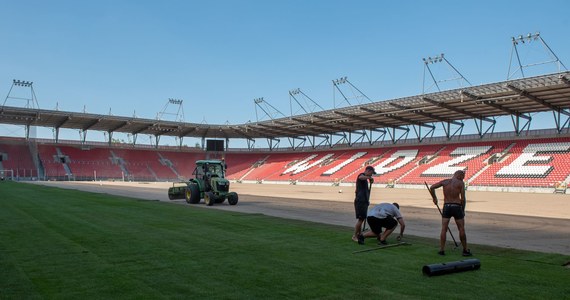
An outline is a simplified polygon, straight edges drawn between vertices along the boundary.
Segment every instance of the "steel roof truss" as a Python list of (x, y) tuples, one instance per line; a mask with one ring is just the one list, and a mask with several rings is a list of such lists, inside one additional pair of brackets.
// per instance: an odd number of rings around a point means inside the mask
[[(294, 150), (298, 149), (296, 148), (304, 147), (305, 143), (307, 140), (307, 138), (305, 137), (288, 137), (289, 144), (290, 144), (292, 149)], [(298, 140), (301, 142), (297, 143), (296, 144), (296, 140)]]
[(505, 86), (519, 95), (526, 98), (536, 102), (554, 111), (558, 111), (570, 117), (569, 113), (564, 111), (559, 107), (551, 104), (542, 99), (539, 98), (531, 94), (527, 91), (523, 89), (521, 89), (511, 84), (508, 84)]
[[(530, 131), (530, 126), (532, 119), (530, 116), (522, 115), (511, 115), (511, 119), (513, 123), (513, 124), (517, 137), (526, 127), (527, 133), (529, 129)], [(521, 117), (525, 117), (523, 118), (527, 120), (526, 121), (522, 127), (521, 126), (520, 119)]]
[(342, 132), (342, 134), (340, 134), (341, 138), (334, 143), (333, 146), (341, 143), (342, 142), (347, 143), (345, 144), (350, 144), (349, 136), (348, 138), (346, 132)]
[(430, 125), (416, 121), (409, 119), (397, 116), (389, 115), (385, 116), (402, 122), (411, 124), (411, 125), (424, 127), (429, 128), (433, 130), (435, 127), (434, 125)]
[(433, 104), (439, 107), (444, 108), (451, 111), (470, 117), (474, 119), (480, 119), (484, 121), (491, 122), (495, 122), (494, 120), (477, 114), (472, 113), (463, 109), (457, 108), (447, 104), (446, 103), (437, 101), (426, 97), (422, 97), (422, 100)]
[(66, 123), (72, 119), (72, 117), (71, 116), (67, 116), (62, 119), (63, 120), (59, 122), (54, 126), (57, 131), (60, 128)]
[(461, 89), (460, 94), (465, 96), (473, 100), (478, 101), (475, 103), (484, 104), (500, 110), (509, 114), (524, 118), (528, 120), (531, 118), (523, 114), (519, 111), (514, 110), (498, 104), (492, 99), (486, 99), (482, 97), (472, 94)]
[(92, 121), (82, 128), (80, 128), (84, 131), (86, 131), (90, 128), (94, 126), (102, 120), (103, 119), (96, 119)]
[(387, 131), (390, 137), (393, 144), (395, 144), (401, 139), (402, 139), (405, 135), (406, 139), (409, 133), (409, 128), (405, 128), (404, 132), (398, 137), (396, 139), (396, 129), (400, 129), (401, 128), (392, 127), (390, 132), (390, 130)]
[[(292, 125), (284, 122), (276, 121), (274, 121), (274, 123), (282, 125), (286, 127), (279, 131), (282, 132), (291, 133), (295, 133), (296, 135), (294, 136), (287, 134), (284, 136), (294, 138), (298, 138), (307, 134), (305, 131), (300, 131), (286, 126), (290, 126)], [(276, 128), (276, 127), (263, 124), (259, 124), (257, 125), (263, 126), (267, 126), (270, 128), (278, 129), (278, 130), (282, 128)]]
[[(412, 110), (412, 114), (413, 113), (441, 122), (452, 123), (455, 125), (462, 125), (463, 123), (453, 121), (446, 118), (440, 117), (433, 114), (424, 112), (425, 111), (417, 110)], [(390, 105), (402, 110), (411, 110), (411, 108), (406, 106), (400, 105), (394, 103), (390, 103)]]
[[(417, 141), (421, 143), (425, 137), (426, 137), (431, 134), (432, 137), (435, 131), (435, 126), (432, 125), (431, 127), (424, 126), (418, 125), (412, 125), (412, 127), (414, 130), (418, 139), (419, 140)], [(422, 127), (426, 127), (429, 128), (428, 132), (426, 133), (422, 136), (422, 130), (421, 132)], [(416, 128), (417, 126), (417, 130)]]
[(480, 138), (483, 138), (490, 130), (493, 134), (496, 123), (496, 120), (493, 119), (490, 123), (486, 130), (483, 133), (483, 119), (474, 119), (475, 124), (478, 131)]
[(153, 124), (149, 124), (151, 125), (147, 125), (139, 129), (132, 132), (131, 133), (131, 134), (136, 135), (140, 133), (149, 129), (155, 125)]
[(459, 134), (460, 136), (462, 132), (464, 127), (464, 123), (463, 122), (459, 122), (458, 128), (452, 133), (451, 132), (451, 124), (456, 125), (457, 125), (457, 122), (443, 122), (439, 124), (441, 124), (443, 128), (447, 138), (449, 140), (453, 137), (459, 132)]
[(258, 123), (257, 125), (265, 128), (262, 130), (266, 130), (268, 131), (276, 136), (285, 136), (283, 132), (283, 130), (281, 130), (278, 128), (274, 126), (269, 125), (261, 123)]
[(116, 131), (121, 128), (129, 124), (129, 123), (130, 122), (126, 121), (124, 122), (123, 122), (113, 128), (109, 129), (108, 132), (112, 132)]
[[(554, 121), (555, 119), (556, 128), (558, 133), (561, 133), (563, 129), (567, 126), (570, 126), (569, 121), (570, 123), (570, 117), (566, 118), (566, 120), (562, 125), (561, 122), (561, 113), (559, 112), (553, 111)], [(565, 112), (567, 113), (566, 110)]]
[(252, 140), (254, 139), (250, 136), (242, 132), (244, 131), (240, 130), (239, 130), (233, 127), (228, 127), (237, 134), (244, 137), (248, 140)]
[(280, 139), (274, 138), (267, 138), (267, 141), (269, 146), (269, 150), (271, 151), (276, 148), (277, 148), (280, 142)]
[[(353, 118), (362, 121), (372, 123), (379, 126), (379, 128), (394, 128), (402, 130), (406, 130), (407, 128), (399, 126), (397, 126), (383, 122), (378, 121), (368, 118), (361, 116), (349, 114), (343, 112), (335, 111), (335, 113), (344, 116), (348, 118)], [(360, 109), (367, 112), (372, 113), (381, 113), (378, 111), (374, 110), (363, 107), (360, 108)]]
[[(308, 125), (317, 127), (325, 129), (328, 131), (330, 131), (332, 127), (332, 129), (336, 130), (336, 132), (340, 132), (344, 130), (338, 128), (338, 127), (330, 125), (325, 125), (318, 123), (312, 122), (297, 118), (290, 118), (293, 120), (297, 122), (306, 124)], [(326, 120), (331, 120), (322, 117), (316, 116), (314, 117), (320, 118)]]
[[(349, 139), (348, 145), (351, 146), (352, 146), (362, 140), (366, 137), (369, 139), (370, 139), (366, 132), (366, 130), (361, 130), (363, 131), (348, 132), (348, 141)], [(353, 134), (358, 135), (358, 137), (356, 140), (352, 141), (352, 136)]]

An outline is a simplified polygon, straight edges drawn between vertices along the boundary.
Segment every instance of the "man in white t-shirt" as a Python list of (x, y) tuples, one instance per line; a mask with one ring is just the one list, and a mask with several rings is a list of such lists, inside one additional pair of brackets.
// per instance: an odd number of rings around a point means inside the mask
[[(359, 244), (364, 244), (364, 239), (367, 237), (375, 237), (379, 240), (379, 244), (383, 245), (387, 245), (386, 239), (395, 229), (398, 223), (400, 224), (400, 233), (397, 238), (398, 242), (402, 239), (405, 228), (405, 223), (402, 215), (400, 212), (398, 203), (383, 203), (376, 205), (368, 212), (367, 221), (371, 230), (363, 233), (358, 236), (358, 240)], [(386, 229), (383, 233), (382, 231), (382, 226)]]

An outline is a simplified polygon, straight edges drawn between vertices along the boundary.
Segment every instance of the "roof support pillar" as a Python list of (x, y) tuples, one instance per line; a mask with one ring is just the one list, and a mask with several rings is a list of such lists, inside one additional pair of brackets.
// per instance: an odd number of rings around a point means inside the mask
[(570, 125), (569, 120), (570, 122), (570, 117), (567, 117), (565, 122), (564, 123), (560, 123), (562, 122), (562, 118), (561, 116), (562, 114), (567, 115), (567, 112), (563, 110), (562, 111), (558, 110), (560, 111), (553, 111), (554, 121), (555, 119), (556, 128), (559, 135), (564, 129), (564, 128), (568, 126), (570, 130)]
[[(370, 141), (370, 145), (372, 145), (377, 142), (381, 139), (384, 140), (386, 135), (387, 131), (383, 129), (379, 130), (377, 129), (373, 131), (380, 132), (379, 138), (378, 136), (373, 142), (371, 138)], [(372, 138), (372, 133), (371, 133), (370, 137)], [(370, 131), (372, 132), (372, 130)]]
[[(355, 144), (364, 139), (364, 137), (367, 137), (366, 130), (361, 130), (363, 131), (353, 132), (349, 132), (348, 135), (348, 145), (352, 147)], [(353, 134), (358, 135), (357, 139), (353, 141), (352, 140), (352, 136)]]
[(451, 134), (452, 129), (451, 126), (452, 124), (456, 125), (458, 123), (456, 122), (445, 122), (441, 123), (445, 133), (448, 140), (451, 140), (459, 131), (459, 136), (461, 136), (463, 128), (464, 128), (464, 123), (462, 122), (460, 122), (457, 129), (452, 133)]
[[(435, 126), (427, 126), (424, 124), (420, 124), (422, 125), (412, 125), (412, 127), (417, 136), (418, 142), (420, 142), (421, 143), (424, 139), (426, 137), (431, 133), (432, 137), (433, 136), (435, 128)], [(426, 127), (429, 128), (429, 131), (422, 136), (422, 130), (421, 132), (422, 127)]]
[(57, 126), (55, 129), (54, 127), (55, 139), (56, 144), (58, 143), (59, 137), (59, 129)]
[[(307, 139), (306, 137), (300, 138), (294, 137), (290, 137), (292, 138), (288, 138), (289, 143), (291, 146), (293, 150), (295, 150), (299, 148), (299, 147), (303, 147)], [(299, 143), (295, 142), (298, 140), (299, 140)]]
[[(526, 131), (530, 130), (530, 126), (532, 119), (530, 116), (527, 116), (523, 114), (517, 114), (515, 115), (511, 115), (511, 117), (515, 131), (517, 136), (519, 136), (522, 131), (526, 129)], [(520, 119), (523, 118), (527, 121), (521, 126), (521, 124)]]
[(270, 151), (272, 151), (279, 146), (280, 140), (280, 139), (271, 138), (267, 138), (267, 142), (269, 146)]
[[(492, 122), (487, 121), (485, 117), (485, 119), (481, 118), (476, 118), (478, 119), (474, 119), (475, 124), (480, 138), (483, 138), (491, 129), (491, 134), (492, 132), (493, 134), (496, 123), (496, 119), (492, 119)], [(483, 121), (486, 121), (490, 123), (486, 130), (484, 132), (483, 129)]]
[(162, 136), (158, 135), (155, 135), (155, 148), (158, 149), (160, 138)]
[[(405, 135), (406, 139), (409, 133), (409, 127), (404, 127), (405, 129), (403, 133), (398, 137), (396, 137), (396, 127), (392, 127), (391, 130), (392, 131), (388, 130), (388, 133), (390, 136), (392, 143), (395, 144), (401, 139), (402, 139)], [(398, 127), (398, 129), (402, 129), (402, 127)]]
[(26, 124), (28, 125), (25, 125), (25, 130), (26, 140), (29, 140), (30, 132), (30, 128), (31, 128), (30, 124)]
[(255, 139), (252, 139), (248, 138), (247, 140), (247, 144), (248, 150), (250, 150), (254, 149), (255, 145)]
[(87, 130), (81, 129), (80, 128), (79, 133), (82, 145), (83, 144), (85, 144), (86, 140)]

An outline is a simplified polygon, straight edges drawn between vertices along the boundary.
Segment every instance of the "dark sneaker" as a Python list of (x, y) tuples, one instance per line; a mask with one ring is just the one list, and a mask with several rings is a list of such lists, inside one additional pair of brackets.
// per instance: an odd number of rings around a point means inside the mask
[(359, 234), (357, 238), (358, 238), (358, 244), (362, 245), (364, 244), (365, 236), (364, 238), (363, 234)]
[(472, 256), (472, 252), (471, 254), (470, 249), (466, 249), (468, 250), (463, 250), (462, 256), (466, 257), (471, 256)]
[(380, 240), (378, 243), (380, 245), (388, 245), (387, 241), (383, 240), (385, 241)]
[(445, 251), (441, 250), (443, 251), (439, 251), (438, 254), (442, 256), (445, 256)]

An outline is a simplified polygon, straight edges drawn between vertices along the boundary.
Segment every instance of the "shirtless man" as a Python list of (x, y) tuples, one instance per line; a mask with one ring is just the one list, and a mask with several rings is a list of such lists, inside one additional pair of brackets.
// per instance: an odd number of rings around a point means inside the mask
[(453, 217), (458, 228), (461, 242), (463, 247), (463, 256), (470, 256), (472, 255), (470, 251), (467, 247), (465, 228), (465, 222), (464, 222), (466, 202), (465, 195), (465, 185), (463, 181), (465, 174), (464, 170), (459, 170), (454, 173), (453, 178), (443, 180), (435, 184), (430, 187), (430, 192), (432, 196), (434, 204), (438, 205), (438, 200), (435, 191), (438, 187), (443, 187), (444, 199), (444, 203), (442, 215), (442, 226), (440, 236), (440, 250), (437, 254), (445, 255), (445, 251), (446, 235), (451, 217)]

